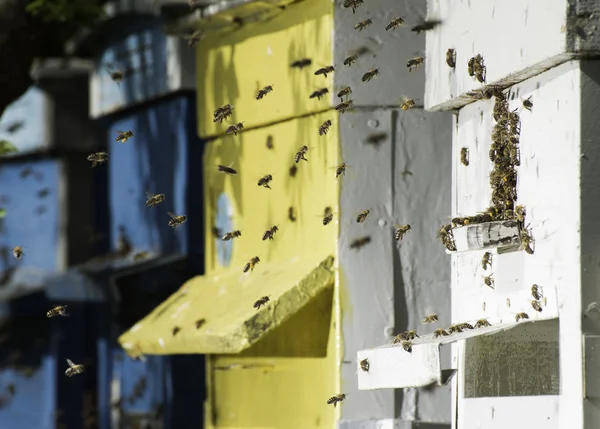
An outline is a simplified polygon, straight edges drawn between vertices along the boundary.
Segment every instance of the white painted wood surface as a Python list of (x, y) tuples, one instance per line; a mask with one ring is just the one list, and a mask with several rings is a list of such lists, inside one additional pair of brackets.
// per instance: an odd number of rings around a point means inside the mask
[[(465, 399), (461, 417), (459, 418), (458, 429), (558, 429), (563, 427), (559, 425), (558, 415), (560, 400), (559, 396), (550, 395), (548, 396), (513, 397), (478, 398)], [(575, 426), (567, 426), (563, 428), (572, 428)]]

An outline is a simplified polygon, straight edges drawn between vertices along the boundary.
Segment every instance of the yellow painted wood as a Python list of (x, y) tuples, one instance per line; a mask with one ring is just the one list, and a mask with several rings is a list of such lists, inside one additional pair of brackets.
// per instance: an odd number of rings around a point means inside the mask
[[(316, 89), (326, 87), (332, 92), (332, 77), (314, 76), (314, 70), (332, 64), (333, 1), (324, 0), (305, 0), (290, 7), (272, 20), (245, 26), (231, 34), (210, 36), (200, 42), (197, 48), (197, 69), (198, 76), (197, 91), (198, 133), (202, 137), (224, 134), (228, 125), (242, 121), (246, 128), (253, 127), (324, 110), (330, 106), (330, 98), (309, 99), (309, 95)], [(234, 105), (234, 113), (229, 122), (221, 124), (212, 122), (215, 109), (226, 104)], [(302, 70), (289, 67), (292, 62), (302, 58), (312, 58), (313, 65)], [(267, 85), (273, 85), (273, 92), (260, 100), (256, 100), (256, 91)]]

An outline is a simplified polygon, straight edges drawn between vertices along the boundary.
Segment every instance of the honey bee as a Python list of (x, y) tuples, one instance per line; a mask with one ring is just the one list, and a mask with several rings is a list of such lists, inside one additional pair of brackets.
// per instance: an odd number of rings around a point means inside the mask
[(379, 75), (379, 68), (373, 68), (363, 74), (362, 79), (361, 77), (362, 82), (366, 82), (371, 81), (374, 77)]
[(412, 351), (412, 342), (408, 341), (403, 341), (401, 345), (402, 345), (402, 347), (406, 352), (411, 353)]
[(517, 220), (518, 221), (522, 223), (524, 223), (526, 212), (525, 208), (521, 205), (517, 205), (514, 210), (514, 213)]
[(493, 274), (488, 275), (490, 276), (484, 276), (484, 284), (489, 287), (493, 289), (494, 289), (494, 283)]
[(88, 156), (87, 159), (88, 161), (92, 162), (92, 168), (93, 168), (100, 164), (104, 164), (108, 159), (108, 153), (104, 152), (96, 152), (98, 153), (93, 153)]
[(264, 187), (270, 189), (269, 183), (272, 181), (272, 176), (271, 174), (267, 174), (259, 179), (257, 183), (258, 186)]
[(416, 57), (407, 61), (407, 67), (409, 71), (410, 72), (411, 72), (413, 68), (417, 68), (424, 63), (424, 58), (422, 57)]
[(358, 60), (358, 56), (356, 53), (345, 58), (343, 63), (344, 65), (349, 67), (353, 64)]
[(528, 314), (524, 312), (520, 312), (515, 315), (515, 319), (517, 323), (518, 322), (521, 320), (529, 319), (529, 318)]
[(316, 90), (308, 97), (311, 98), (316, 98), (319, 100), (326, 94), (330, 93), (329, 92), (328, 88), (323, 88)]
[(308, 146), (304, 145), (306, 146), (302, 146), (299, 151), (297, 151), (294, 157), (295, 163), (299, 163), (300, 160), (303, 160), (308, 161), (306, 157), (305, 156), (308, 150)]
[(461, 324), (453, 324), (448, 328), (448, 332), (449, 334), (456, 333), (461, 333), (463, 330)]
[(68, 315), (66, 311), (67, 305), (58, 305), (60, 306), (56, 306), (51, 309), (47, 311), (46, 316), (47, 318), (51, 318), (57, 316), (67, 317)]
[(14, 257), (18, 260), (20, 260), (24, 254), (23, 250), (23, 246), (17, 246), (13, 249), (12, 253)]
[(324, 210), (323, 218), (322, 222), (324, 226), (328, 225), (333, 219), (333, 213), (331, 207), (326, 207)]
[(125, 75), (124, 71), (118, 70), (112, 70), (107, 64), (106, 68), (112, 80), (118, 84), (124, 79)]
[(410, 31), (420, 34), (421, 32), (428, 31), (434, 28), (440, 23), (440, 21), (432, 20), (426, 20), (410, 29), (412, 30)]
[(475, 73), (475, 57), (473, 57), (468, 60), (468, 72), (469, 76), (474, 77)]
[(267, 304), (270, 300), (268, 296), (263, 296), (254, 302), (253, 307), (257, 310), (259, 310), (261, 307), (262, 306)]
[(345, 101), (343, 99), (344, 96), (350, 96), (348, 95), (352, 94), (352, 89), (348, 86), (346, 86), (340, 90), (337, 95), (337, 97), (339, 97), (341, 102)]
[(223, 241), (228, 241), (238, 237), (241, 237), (242, 234), (240, 230), (233, 230), (235, 231), (228, 232), (223, 235), (221, 239)]
[(483, 57), (478, 53), (476, 56), (469, 59), (468, 64), (468, 70), (469, 76), (473, 77), (481, 83), (485, 82), (486, 69)]
[(183, 215), (176, 215), (168, 211), (167, 215), (171, 218), (168, 223), (168, 226), (173, 227), (171, 228), (177, 229), (177, 227), (183, 224), (187, 220), (187, 216)]
[(449, 48), (446, 53), (446, 62), (449, 67), (454, 68), (455, 68), (456, 64), (456, 53), (455, 49), (451, 48)]
[(344, 393), (333, 396), (327, 400), (327, 404), (333, 404), (334, 408), (336, 407), (338, 402), (341, 402), (346, 399), (346, 394), (342, 394)]
[(534, 250), (531, 246), (534, 242), (533, 238), (531, 236), (528, 231), (524, 229), (520, 231), (520, 235), (522, 246), (526, 252), (526, 253), (530, 254), (534, 254)]
[(140, 261), (145, 259), (149, 256), (149, 252), (147, 251), (141, 251), (134, 254), (133, 259), (135, 261)]
[(511, 305), (510, 298), (506, 298), (506, 306), (510, 308)]
[(206, 322), (206, 319), (202, 318), (203, 319), (198, 319), (195, 323), (195, 328), (198, 329), (203, 326)]
[(273, 140), (274, 140), (272, 135), (268, 135), (266, 141), (266, 145), (267, 149), (272, 150), (274, 147)]
[(386, 31), (392, 30), (394, 31), (395, 29), (403, 24), (404, 24), (404, 20), (402, 17), (398, 17), (394, 19), (389, 23), (387, 25), (385, 28)]
[(531, 294), (534, 299), (539, 301), (542, 297), (542, 295), (540, 291), (540, 287), (536, 284), (533, 284), (531, 288)]
[(482, 258), (481, 263), (483, 270), (487, 270), (489, 266), (491, 269), (492, 263), (492, 253), (490, 252), (485, 252)]
[(324, 77), (327, 77), (327, 74), (329, 74), (335, 71), (335, 70), (334, 66), (326, 66), (328, 67), (323, 67), (314, 72), (314, 75), (324, 75)]
[(335, 106), (335, 108), (338, 112), (342, 113), (346, 113), (345, 112), (353, 107), (354, 107), (353, 100), (347, 100)]
[(433, 315), (426, 316), (422, 321), (423, 324), (427, 324), (434, 323), (438, 321), (438, 315), (436, 314), (431, 314)]
[(319, 127), (319, 135), (321, 136), (326, 135), (330, 128), (332, 124), (332, 122), (331, 120), (327, 120), (324, 122)]
[(122, 143), (122, 144), (126, 142), (131, 138), (133, 137), (133, 132), (131, 131), (117, 131), (117, 135), (115, 139), (115, 141)]
[(356, 222), (358, 223), (362, 223), (366, 220), (370, 213), (370, 209), (366, 209), (358, 214), (356, 218)]
[(412, 229), (411, 225), (410, 224), (406, 224), (404, 225), (400, 225), (396, 230), (394, 236), (396, 241), (398, 242), (402, 240), (406, 233)]
[(433, 337), (436, 338), (440, 337), (441, 336), (448, 336), (449, 334), (448, 332), (443, 329), (439, 328), (441, 329), (436, 329), (433, 334)]
[(204, 34), (201, 30), (197, 30), (188, 35), (184, 36), (184, 37), (188, 42), (188, 47), (192, 47), (194, 46), (203, 38)]
[(246, 273), (249, 271), (253, 271), (253, 270), (255, 267), (260, 261), (259, 257), (256, 256), (252, 258), (251, 259), (244, 267), (243, 272)]
[(217, 171), (220, 172), (227, 174), (233, 175), (238, 174), (237, 170), (236, 170), (229, 166), (219, 165), (217, 165)]
[(289, 176), (291, 177), (295, 177), (297, 173), (298, 167), (296, 165), (292, 165), (289, 170)]
[(341, 164), (336, 167), (336, 180), (340, 175), (344, 175), (345, 177), (346, 169), (349, 166), (344, 162), (341, 163)]
[(531, 111), (533, 104), (531, 100), (532, 97), (530, 95), (530, 97), (524, 100), (522, 100), (522, 103), (523, 107), (529, 111)]
[(213, 122), (217, 122), (221, 123), (225, 120), (230, 116), (232, 115), (233, 107), (229, 104), (224, 105), (224, 106), (217, 108), (214, 114)]
[(288, 218), (291, 222), (295, 222), (297, 219), (294, 208), (293, 207), (289, 207), (288, 210)]
[(372, 20), (370, 19), (365, 19), (365, 20), (358, 22), (354, 27), (354, 29), (358, 30), (359, 32), (363, 30), (372, 24)]
[(177, 334), (181, 329), (180, 327), (176, 326), (174, 327), (173, 327), (172, 331), (172, 335), (174, 336), (178, 335)]
[(475, 328), (478, 328), (491, 326), (491, 325), (487, 319), (480, 319), (476, 321)]
[(290, 64), (290, 67), (295, 68), (297, 68), (301, 70), (304, 68), (309, 66), (312, 65), (312, 60), (310, 59), (306, 58), (304, 59), (296, 60)]
[(226, 130), (226, 134), (232, 134), (237, 135), (238, 132), (244, 128), (242, 122), (237, 123), (237, 124), (229, 126)]
[(406, 335), (406, 339), (409, 340), (414, 340), (415, 338), (419, 338), (419, 337), (415, 330), (410, 330), (403, 333)]
[(416, 104), (414, 99), (406, 97), (403, 97), (403, 102), (400, 107), (403, 111), (405, 111), (409, 109), (414, 107), (415, 105)]
[(84, 372), (84, 366), (81, 364), (75, 365), (70, 359), (66, 359), (69, 366), (69, 368), (65, 371), (65, 375), (69, 377), (72, 377), (73, 375), (80, 374)]
[(362, 4), (364, 0), (344, 0), (343, 6), (345, 7), (343, 8), (350, 8), (351, 6), (352, 10), (353, 14), (354, 14), (356, 9)]
[(542, 312), (543, 309), (541, 305), (540, 301), (536, 300), (532, 300), (531, 303), (532, 308), (536, 311), (538, 312)]
[(349, 248), (358, 250), (365, 246), (371, 242), (371, 238), (368, 236), (364, 236), (354, 240), (351, 242)]
[(460, 160), (463, 165), (468, 166), (469, 164), (469, 152), (468, 148), (464, 147), (463, 147), (460, 152)]
[(147, 207), (154, 207), (165, 200), (165, 195), (162, 193), (157, 194), (153, 194), (146, 191), (146, 195), (147, 199), (145, 203), (146, 208)]
[(266, 86), (257, 92), (256, 99), (259, 100), (263, 98), (269, 93), (273, 91), (273, 85), (268, 85)]
[(361, 360), (359, 364), (362, 371), (367, 372), (369, 371), (370, 365), (368, 358), (364, 358), (366, 359)]
[(274, 235), (278, 230), (278, 226), (272, 226), (272, 227), (265, 231), (262, 237), (263, 242), (264, 241), (268, 239), (273, 241)]

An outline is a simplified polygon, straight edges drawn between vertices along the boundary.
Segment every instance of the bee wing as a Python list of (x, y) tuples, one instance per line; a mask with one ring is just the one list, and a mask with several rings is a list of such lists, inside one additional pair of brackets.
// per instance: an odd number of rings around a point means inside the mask
[(149, 199), (154, 197), (156, 195), (149, 192), (145, 192), (146, 197)]
[(70, 367), (74, 367), (75, 365), (71, 360), (67, 358), (66, 360), (69, 366)]
[(177, 217), (176, 215), (170, 212), (167, 212), (168, 216), (172, 218), (172, 219), (176, 219)]

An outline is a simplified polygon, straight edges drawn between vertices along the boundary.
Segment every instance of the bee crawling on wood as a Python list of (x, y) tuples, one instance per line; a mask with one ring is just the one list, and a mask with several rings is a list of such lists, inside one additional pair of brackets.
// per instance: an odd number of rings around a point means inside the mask
[(181, 331), (181, 328), (177, 326), (176, 326), (172, 328), (172, 335), (175, 336)]
[(478, 328), (491, 326), (491, 325), (487, 319), (480, 319), (476, 321), (475, 328)]
[(221, 239), (223, 241), (229, 241), (235, 238), (240, 237), (241, 237), (242, 234), (240, 230), (233, 230), (235, 231), (228, 232), (223, 235)]
[(338, 394), (334, 396), (333, 396), (327, 400), (327, 404), (331, 404), (335, 407), (336, 407), (338, 402), (341, 402), (346, 399), (346, 394), (345, 394), (341, 393), (343, 394)]
[(362, 223), (366, 220), (369, 215), (371, 211), (370, 209), (365, 209), (367, 210), (364, 210), (357, 215), (356, 220), (357, 223)]
[(343, 113), (354, 107), (353, 100), (347, 100), (335, 106), (335, 108), (338, 112)]
[(65, 371), (65, 375), (69, 377), (72, 377), (73, 375), (80, 374), (84, 372), (84, 365), (80, 364), (74, 364), (70, 359), (66, 359), (69, 366), (69, 368)]
[(460, 160), (463, 165), (468, 166), (469, 164), (469, 152), (468, 148), (464, 147), (462, 147), (460, 153)]
[(411, 72), (413, 68), (417, 68), (424, 63), (424, 58), (422, 57), (416, 57), (407, 61), (407, 67), (409, 71), (410, 72)]
[(268, 296), (263, 296), (254, 302), (253, 307), (257, 310), (259, 310), (262, 306), (267, 304), (270, 300)]
[(452, 324), (448, 329), (448, 333), (450, 334), (455, 333), (459, 333), (463, 332), (463, 328), (462, 328), (461, 324)]
[(335, 166), (336, 174), (336, 179), (339, 178), (340, 175), (344, 175), (345, 177), (346, 170), (348, 166), (348, 164), (344, 162), (341, 163), (341, 164), (336, 167)]
[(525, 109), (529, 111), (531, 111), (531, 110), (533, 106), (533, 102), (531, 101), (532, 97), (530, 96), (529, 98), (522, 100), (522, 104)]
[(303, 59), (297, 60), (292, 62), (290, 65), (290, 67), (295, 68), (297, 68), (301, 70), (304, 68), (309, 66), (312, 65), (312, 60), (307, 58), (305, 58)]
[(395, 29), (403, 24), (404, 24), (404, 20), (402, 17), (399, 17), (395, 18), (386, 25), (385, 30), (387, 31), (391, 30), (394, 31)]
[(230, 116), (232, 115), (233, 107), (229, 104), (223, 105), (225, 106), (220, 107), (215, 110), (214, 115), (213, 122), (217, 122), (221, 123), (225, 120)]
[(343, 62), (344, 65), (349, 67), (350, 66), (355, 63), (358, 59), (358, 55), (356, 53), (345, 58)]
[(372, 24), (372, 20), (370, 19), (365, 19), (365, 20), (358, 22), (354, 27), (354, 29), (359, 31), (359, 32), (363, 30)]
[(362, 4), (364, 0), (344, 0), (343, 7), (346, 8), (352, 8), (352, 11), (354, 15), (356, 9)]
[(47, 311), (46, 316), (48, 318), (59, 316), (65, 317), (69, 316), (66, 311), (67, 305), (58, 305), (60, 306), (56, 306), (51, 309)]
[(278, 231), (278, 226), (272, 226), (272, 227), (265, 231), (262, 237), (263, 242), (264, 241), (268, 239), (271, 240), (275, 239), (274, 238), (274, 234)]
[(407, 352), (410, 353), (412, 352), (412, 345), (413, 345), (411, 341), (403, 341), (401, 344), (403, 349)]
[(539, 301), (540, 300), (541, 300), (543, 295), (542, 294), (540, 291), (540, 287), (536, 284), (533, 284), (531, 288), (531, 294), (534, 299)]
[(395, 239), (397, 242), (401, 241), (408, 231), (409, 232), (412, 228), (410, 224), (406, 224), (404, 225), (400, 225), (396, 230), (394, 235)]
[(492, 266), (492, 253), (490, 252), (485, 252), (482, 258), (481, 263), (483, 270), (487, 270), (487, 268)]
[(455, 68), (456, 64), (456, 53), (455, 49), (451, 48), (449, 48), (446, 53), (446, 62), (449, 67), (454, 68)]
[(403, 111), (405, 111), (411, 108), (415, 107), (416, 104), (414, 99), (403, 96), (403, 102), (400, 107)]
[(477, 55), (469, 59), (468, 64), (468, 70), (469, 76), (473, 77), (481, 83), (485, 83), (486, 73), (486, 69), (483, 58), (479, 53)]
[(267, 174), (259, 179), (257, 183), (258, 186), (263, 187), (270, 189), (271, 189), (269, 184), (272, 180), (273, 179), (271, 174)]
[(461, 323), (457, 325), (463, 330), (473, 330), (474, 328), (473, 326), (468, 323)]
[(416, 338), (420, 338), (419, 337), (415, 330), (410, 330), (399, 334), (395, 336), (393, 343), (396, 344), (402, 341), (413, 340)]
[(314, 72), (314, 75), (324, 75), (324, 77), (327, 77), (327, 74), (329, 74), (335, 71), (335, 70), (334, 66), (330, 65), (332, 66), (328, 66), (320, 68), (318, 70)]
[(289, 207), (288, 210), (288, 218), (291, 222), (295, 222), (297, 219), (294, 208), (293, 207)]
[(251, 259), (245, 266), (244, 265), (243, 272), (246, 273), (249, 271), (253, 271), (253, 270), (255, 267), (260, 261), (259, 257), (257, 256), (256, 256), (252, 258)]
[(529, 319), (529, 318), (528, 314), (524, 312), (520, 312), (515, 315), (515, 319), (517, 323), (518, 322), (521, 320)]
[(263, 98), (269, 93), (273, 91), (273, 85), (268, 85), (263, 88), (259, 90), (256, 96), (256, 99), (259, 100)]
[(329, 93), (329, 92), (328, 88), (323, 88), (316, 90), (308, 97), (311, 99), (316, 98), (319, 100), (325, 95)]
[(332, 124), (332, 122), (331, 120), (327, 120), (324, 122), (319, 127), (319, 135), (321, 136), (326, 135), (330, 128)]
[(352, 90), (349, 86), (345, 86), (337, 93), (337, 97), (339, 97), (341, 102), (344, 102), (343, 97), (346, 96), (346, 97), (352, 94)]
[(365, 246), (371, 242), (371, 240), (370, 236), (364, 236), (353, 240), (350, 244), (349, 248), (358, 250)]
[(12, 253), (14, 257), (18, 260), (20, 260), (24, 254), (23, 250), (23, 246), (17, 246), (13, 249)]
[(145, 203), (146, 208), (147, 207), (154, 207), (160, 203), (165, 201), (165, 195), (162, 193), (157, 194), (153, 194), (149, 192), (146, 192), (146, 195), (147, 199)]
[(299, 163), (300, 160), (303, 160), (308, 161), (308, 160), (305, 156), (307, 153), (309, 148), (307, 147), (309, 146), (304, 145), (297, 151), (294, 157), (295, 162), (296, 164)]
[(543, 308), (542, 309), (541, 302), (538, 300), (532, 300), (531, 303), (532, 308), (536, 311), (538, 312), (542, 312)]
[(370, 364), (368, 358), (364, 358), (366, 359), (361, 360), (359, 364), (361, 370), (365, 372), (368, 372), (370, 368)]
[(176, 215), (170, 212), (168, 212), (168, 216), (171, 218), (168, 223), (168, 227), (169, 226), (175, 229), (182, 224), (187, 221), (187, 216), (183, 215)]
[(494, 283), (493, 274), (488, 275), (490, 276), (484, 276), (484, 284), (492, 289), (494, 289)]
[(517, 205), (514, 210), (514, 213), (516, 218), (518, 222), (524, 223), (525, 219), (526, 211), (525, 207), (521, 205)]
[(441, 336), (448, 336), (449, 334), (446, 330), (439, 328), (441, 329), (436, 329), (433, 334), (433, 337), (436, 338), (440, 337)]
[(226, 134), (230, 134), (237, 135), (237, 133), (243, 129), (244, 127), (242, 122), (239, 122), (239, 123), (229, 126), (226, 130)]
[(375, 77), (379, 75), (379, 68), (373, 68), (363, 74), (362, 79), (361, 77), (362, 82), (366, 82), (370, 81)]
[(217, 165), (217, 171), (220, 172), (227, 174), (232, 175), (238, 174), (237, 170), (229, 166), (219, 165)]
[(438, 315), (436, 314), (432, 314), (427, 316), (422, 320), (423, 325), (424, 324), (429, 324), (434, 323), (438, 321)]

